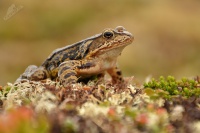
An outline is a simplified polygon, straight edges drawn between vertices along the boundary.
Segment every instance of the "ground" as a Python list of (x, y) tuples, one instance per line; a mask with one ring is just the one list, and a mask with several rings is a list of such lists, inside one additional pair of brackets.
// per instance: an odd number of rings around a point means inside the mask
[[(50, 133), (81, 132), (100, 132), (127, 133), (132, 132), (136, 133), (145, 132), (162, 132), (166, 133), (177, 132), (200, 132), (200, 101), (199, 97), (200, 91), (200, 82), (199, 78), (191, 79), (184, 78), (179, 81), (169, 75), (167, 78), (161, 77), (158, 80), (152, 79), (142, 84), (138, 83), (134, 77), (129, 77), (125, 79), (127, 84), (123, 89), (116, 85), (113, 86), (109, 80), (99, 82), (97, 81), (92, 81), (87, 84), (78, 83), (68, 87), (69, 88), (64, 88), (57, 82), (52, 81), (48, 79), (40, 82), (28, 81), (19, 82), (14, 84), (8, 83), (9, 84), (1, 88), (1, 101), (0, 124), (0, 132), (9, 133), (15, 132), (16, 133), (30, 132), (35, 133)], [(176, 86), (177, 90), (172, 87)], [(172, 93), (176, 91), (176, 95)]]

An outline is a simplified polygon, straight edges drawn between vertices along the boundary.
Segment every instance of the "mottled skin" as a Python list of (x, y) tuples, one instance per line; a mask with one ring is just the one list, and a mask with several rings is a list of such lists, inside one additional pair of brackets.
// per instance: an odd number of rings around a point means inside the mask
[(121, 72), (117, 66), (117, 58), (121, 53), (124, 48), (128, 45), (132, 43), (133, 39), (133, 35), (124, 29), (126, 28), (119, 26), (114, 29), (106, 29), (101, 33), (86, 39), (74, 44), (57, 49), (48, 57), (40, 67), (33, 65), (29, 66), (25, 71), (18, 79), (18, 81), (24, 79), (32, 80), (37, 81), (42, 80), (47, 78), (51, 78), (53, 80), (59, 80), (63, 86), (67, 87), (66, 86), (70, 84), (78, 82), (79, 79), (82, 79), (97, 75), (104, 75), (106, 70), (112, 78), (112, 81), (114, 84), (124, 82), (122, 77)]

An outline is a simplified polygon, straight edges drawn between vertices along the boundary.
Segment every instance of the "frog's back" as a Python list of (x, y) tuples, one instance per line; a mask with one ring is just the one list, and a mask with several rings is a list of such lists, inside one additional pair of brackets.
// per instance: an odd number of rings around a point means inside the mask
[(77, 60), (81, 58), (81, 56), (79, 54), (79, 45), (80, 45), (78, 42), (77, 44), (71, 45), (61, 48), (57, 49), (54, 51), (52, 53), (43, 63), (42, 66), (46, 68), (47, 70), (51, 70), (56, 68), (63, 62), (69, 60)]
[(81, 41), (73, 44), (71, 45), (65, 46), (65, 47), (54, 50), (50, 56), (43, 62), (42, 66), (46, 68), (47, 70), (51, 70), (56, 68), (63, 62), (69, 60), (79, 60), (83, 58), (87, 55), (87, 50), (88, 46), (92, 41), (94, 38), (98, 38), (101, 34), (97, 34), (91, 37)]

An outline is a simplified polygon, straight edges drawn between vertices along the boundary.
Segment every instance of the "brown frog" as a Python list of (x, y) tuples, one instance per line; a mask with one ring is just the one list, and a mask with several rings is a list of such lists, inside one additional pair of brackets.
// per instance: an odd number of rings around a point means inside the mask
[(38, 67), (34, 65), (30, 65), (25, 71), (17, 80), (17, 81), (25, 79), (37, 81), (42, 80), (49, 78), (53, 80), (59, 80), (61, 84), (65, 87), (68, 85), (78, 82), (81, 79), (83, 79), (98, 75), (104, 75), (106, 71), (112, 78), (112, 84), (119, 84), (123, 82), (123, 78), (120, 70), (117, 66), (117, 58), (125, 47), (133, 42), (133, 37), (131, 33), (125, 30), (125, 27), (119, 26), (114, 29), (105, 29), (102, 33), (98, 34), (76, 43), (57, 49), (44, 61), (42, 65)]

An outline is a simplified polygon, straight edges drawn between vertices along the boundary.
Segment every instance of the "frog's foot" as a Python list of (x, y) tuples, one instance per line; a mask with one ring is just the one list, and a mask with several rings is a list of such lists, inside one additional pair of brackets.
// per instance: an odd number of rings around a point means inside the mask
[(24, 73), (20, 75), (20, 77), (14, 82), (19, 82), (24, 80), (28, 80), (28, 76), (30, 73), (38, 68), (36, 65), (32, 65), (28, 66), (25, 70)]
[(37, 81), (45, 79), (49, 77), (49, 75), (46, 69), (43, 68), (45, 67), (38, 67), (34, 65), (29, 65), (31, 66), (28, 66), (23, 74), (21, 75), (20, 76), (15, 82), (18, 82), (26, 80), (30, 80)]
[(38, 67), (38, 68), (31, 70), (27, 75), (27, 79), (29, 80), (38, 81), (46, 79), (50, 77), (48, 71), (43, 67)]

